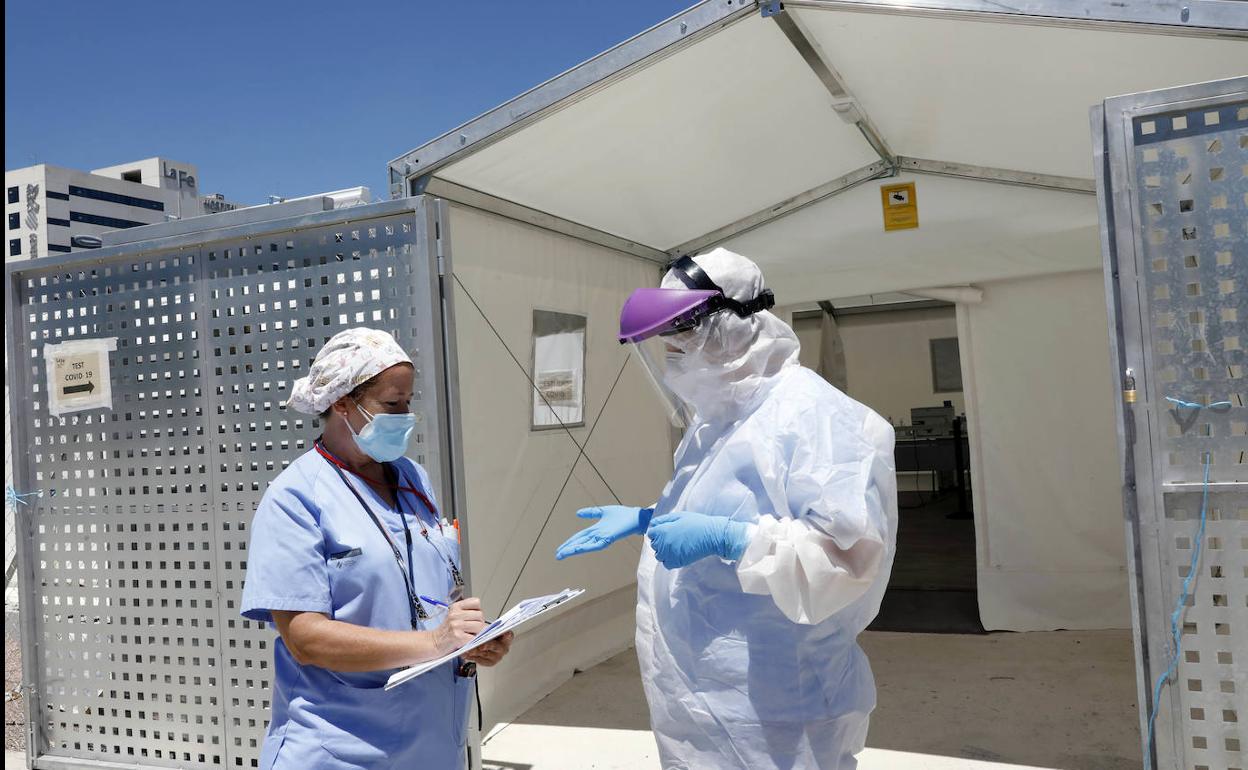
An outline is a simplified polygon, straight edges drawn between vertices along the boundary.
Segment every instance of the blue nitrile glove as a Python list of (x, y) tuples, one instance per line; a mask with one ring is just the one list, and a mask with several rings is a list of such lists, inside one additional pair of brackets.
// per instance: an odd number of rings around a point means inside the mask
[(580, 509), (576, 516), (587, 519), (598, 519), (595, 523), (578, 532), (564, 542), (556, 551), (556, 559), (561, 560), (570, 556), (604, 549), (619, 539), (645, 532), (653, 514), (653, 509), (618, 505), (611, 505)]
[(674, 512), (655, 518), (650, 524), (647, 533), (658, 560), (669, 570), (687, 566), (703, 558), (714, 555), (730, 560), (737, 560), (744, 552), (750, 536), (750, 529), (748, 524), (723, 517), (689, 512)]

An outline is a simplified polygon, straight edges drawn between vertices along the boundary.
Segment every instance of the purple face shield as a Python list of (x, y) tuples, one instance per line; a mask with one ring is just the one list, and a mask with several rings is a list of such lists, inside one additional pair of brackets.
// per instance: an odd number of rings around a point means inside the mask
[(680, 428), (688, 425), (692, 411), (665, 385), (665, 373), (672, 362), (667, 360), (667, 354), (679, 355), (677, 348), (668, 345), (666, 355), (663, 347), (655, 337), (675, 334), (695, 329), (709, 316), (722, 311), (731, 312), (742, 318), (774, 307), (774, 296), (770, 290), (764, 289), (753, 299), (742, 302), (727, 297), (723, 291), (691, 257), (683, 256), (669, 266), (669, 274), (682, 282), (686, 288), (643, 288), (635, 290), (627, 299), (621, 311), (619, 341), (623, 344), (630, 343), (663, 404), (672, 423)]
[(628, 297), (621, 311), (619, 341), (623, 343), (639, 342), (657, 335), (677, 332), (696, 326), (698, 320), (709, 312), (714, 298), (723, 296), (721, 292), (709, 290), (642, 288), (636, 290)]

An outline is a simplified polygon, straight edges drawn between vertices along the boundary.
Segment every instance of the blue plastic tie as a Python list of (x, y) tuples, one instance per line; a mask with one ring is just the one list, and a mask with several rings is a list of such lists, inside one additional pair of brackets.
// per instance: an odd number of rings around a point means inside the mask
[(27, 498), (33, 497), (38, 498), (42, 497), (42, 490), (37, 490), (33, 492), (21, 493), (17, 492), (10, 484), (6, 488), (6, 508), (15, 509), (17, 505), (29, 505)]
[(1222, 401), (1210, 403), (1208, 406), (1195, 402), (1187, 401), (1167, 396), (1165, 399), (1179, 407), (1185, 409), (1197, 409), (1208, 408), (1212, 409), (1225, 408), (1230, 408), (1233, 404), (1229, 401)]
[[(1200, 520), (1188, 572), (1182, 584), (1182, 590), (1171, 617), (1171, 629), (1173, 645), (1173, 653), (1168, 667), (1164, 674), (1159, 677), (1154, 685), (1151, 711), (1148, 721), (1147, 742), (1145, 746), (1144, 761), (1144, 770), (1150, 770), (1155, 737), (1155, 725), (1162, 689), (1175, 673), (1181, 652), (1181, 626), (1182, 616), (1196, 575), (1202, 548), (1207, 519), (1211, 456), (1206, 452), (1204, 461), (1202, 499)], [(1170, 397), (1166, 399), (1178, 405), (1182, 408), (1203, 408), (1203, 405)], [(1224, 404), (1229, 407), (1231, 402), (1218, 402), (1217, 406)]]

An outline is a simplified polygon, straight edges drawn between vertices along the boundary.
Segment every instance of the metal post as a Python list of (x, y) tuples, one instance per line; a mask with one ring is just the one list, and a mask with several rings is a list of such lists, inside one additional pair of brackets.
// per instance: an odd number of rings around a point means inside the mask
[(950, 515), (949, 519), (972, 519), (972, 513), (969, 509), (967, 498), (967, 488), (965, 476), (967, 471), (963, 449), (964, 434), (962, 417), (955, 417), (952, 424), (953, 435), (956, 482), (958, 497), (958, 510)]

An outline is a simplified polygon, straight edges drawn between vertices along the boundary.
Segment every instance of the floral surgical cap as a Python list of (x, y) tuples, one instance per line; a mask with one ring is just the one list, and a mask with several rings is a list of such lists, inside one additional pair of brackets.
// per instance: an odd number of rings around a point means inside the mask
[(286, 407), (308, 414), (322, 414), (334, 403), (381, 372), (397, 364), (413, 362), (390, 334), (382, 331), (365, 328), (357, 328), (340, 332), (331, 338), (317, 354), (307, 377), (295, 380)]

